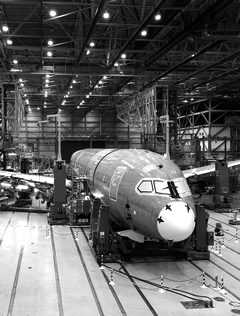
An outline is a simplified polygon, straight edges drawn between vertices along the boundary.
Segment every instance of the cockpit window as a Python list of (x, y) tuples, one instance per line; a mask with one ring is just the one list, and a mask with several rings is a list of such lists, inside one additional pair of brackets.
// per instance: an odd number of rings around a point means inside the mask
[(170, 196), (173, 198), (180, 198), (181, 196), (188, 195), (190, 194), (190, 190), (186, 181), (186, 179), (182, 178), (177, 178), (179, 179), (174, 179), (174, 181), (162, 179), (163, 180), (157, 179), (142, 179), (138, 184), (136, 187), (136, 190), (138, 194), (148, 194), (165, 195)]
[(178, 179), (180, 180), (176, 180), (175, 183), (177, 190), (179, 194), (185, 194), (190, 191), (188, 187), (187, 183), (185, 179)]
[(152, 182), (151, 180), (143, 180), (138, 187), (139, 192), (144, 193), (152, 193), (153, 189)]
[(170, 194), (169, 188), (167, 182), (168, 181), (164, 181), (154, 180), (153, 183), (154, 181), (154, 185), (156, 193), (161, 194)]

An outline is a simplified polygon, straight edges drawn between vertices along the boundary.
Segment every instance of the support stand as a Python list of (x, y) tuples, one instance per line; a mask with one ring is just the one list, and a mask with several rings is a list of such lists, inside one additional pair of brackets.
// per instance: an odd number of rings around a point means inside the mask
[(186, 251), (187, 259), (192, 260), (203, 259), (205, 260), (210, 258), (210, 253), (207, 247), (214, 244), (214, 232), (207, 229), (209, 214), (208, 214), (203, 206), (199, 204), (195, 204), (196, 214), (196, 224), (195, 229), (190, 239), (189, 245), (187, 250), (186, 248)]
[(207, 246), (214, 244), (214, 233), (207, 230), (208, 214), (205, 210), (205, 208), (199, 204), (196, 205), (196, 226), (192, 235), (184, 242), (174, 244), (170, 244), (165, 241), (146, 241), (143, 243), (138, 243), (127, 238), (119, 235), (114, 223), (110, 223), (108, 205), (100, 205), (100, 200), (96, 199), (93, 203), (93, 207), (91, 217), (91, 231), (89, 237), (89, 241), (95, 253), (96, 259), (99, 262), (113, 262), (120, 259), (129, 260), (134, 256), (139, 256), (170, 255), (188, 259), (189, 260), (198, 260), (203, 259), (205, 260), (210, 258), (210, 253)]
[(66, 166), (65, 166), (63, 161), (56, 161), (56, 165), (54, 167), (54, 194), (53, 199), (54, 197), (54, 201), (53, 205), (50, 205), (50, 215), (49, 213), (48, 221), (50, 225), (66, 224), (68, 223), (68, 219), (66, 215)]
[(229, 175), (228, 166), (226, 162), (224, 160), (223, 162), (217, 161), (215, 164), (216, 175), (215, 180), (215, 191), (213, 197), (213, 202), (215, 207), (220, 208), (231, 207), (231, 203), (233, 202), (233, 197), (230, 193)]

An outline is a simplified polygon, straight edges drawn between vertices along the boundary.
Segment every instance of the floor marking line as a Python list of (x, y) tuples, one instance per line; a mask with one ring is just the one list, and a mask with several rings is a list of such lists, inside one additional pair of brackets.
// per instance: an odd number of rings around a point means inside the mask
[(94, 298), (100, 315), (103, 316), (104, 316), (104, 313), (99, 300), (95, 289), (89, 273), (84, 259), (78, 243), (77, 242), (74, 233), (73, 228), (70, 228), (75, 245), (80, 259), (85, 273), (90, 287)]
[[(102, 272), (104, 277), (109, 287), (109, 289), (110, 289), (115, 300), (123, 316), (127, 316), (127, 314), (117, 294), (114, 289), (110, 284), (109, 286), (109, 281), (110, 281), (105, 272), (103, 270)], [(88, 238), (86, 234), (86, 233), (82, 227), (81, 228), (83, 235), (84, 236), (87, 243), (89, 242)], [(94, 257), (95, 257), (95, 254), (92, 248), (93, 247), (89, 247)]]
[[(14, 303), (16, 295), (17, 287), (20, 273), (21, 265), (22, 262), (25, 245), (25, 243), (27, 231), (26, 230), (22, 241), (17, 267), (13, 284), (12, 291), (11, 295), (8, 309), (7, 316), (11, 316), (13, 311)], [(29, 214), (27, 217), (27, 226), (25, 227), (28, 227), (29, 223)], [(13, 213), (14, 215), (14, 212)]]
[(50, 226), (51, 240), (53, 254), (54, 268), (56, 284), (56, 288), (57, 294), (58, 304), (59, 314), (60, 316), (64, 316), (64, 314), (62, 298), (61, 290), (60, 281), (58, 268), (57, 257), (56, 251), (55, 244), (54, 236), (52, 226)]
[(159, 315), (155, 310), (151, 304), (148, 300), (146, 296), (143, 293), (139, 287), (136, 283), (134, 279), (134, 278), (131, 277), (127, 269), (123, 266), (122, 267), (122, 268), (124, 271), (126, 275), (132, 283), (135, 288), (147, 306), (154, 316), (159, 316)]
[(104, 271), (102, 271), (104, 277), (108, 285), (110, 290), (111, 290), (113, 296), (122, 314), (122, 315), (127, 316), (127, 313), (124, 308), (120, 300), (117, 295), (117, 294), (114, 289), (113, 286), (112, 287), (109, 283), (110, 281), (108, 277)]
[(8, 225), (3, 225), (6, 226), (0, 240), (0, 247), (1, 247), (3, 240), (3, 238), (5, 234), (7, 229), (10, 225), (10, 223), (12, 219), (13, 213), (12, 213), (7, 224)]
[(12, 315), (14, 303), (16, 295), (17, 288), (20, 272), (23, 255), (25, 244), (25, 239), (24, 237), (20, 251), (17, 267), (13, 284), (12, 291), (11, 295), (8, 309), (7, 316), (11, 316)]

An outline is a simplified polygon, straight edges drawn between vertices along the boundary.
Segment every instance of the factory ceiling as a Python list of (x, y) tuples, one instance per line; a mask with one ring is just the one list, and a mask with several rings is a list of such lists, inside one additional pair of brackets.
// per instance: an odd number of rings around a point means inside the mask
[(221, 98), (236, 102), (240, 102), (240, 0), (234, 0), (75, 0), (71, 1), (15, 0), (1, 0), (0, 5), (0, 83), (17, 83), (26, 104), (31, 110), (69, 110), (73, 113), (82, 108), (86, 114), (95, 109), (102, 111), (116, 107), (136, 94), (144, 91), (154, 85), (163, 85), (176, 92), (178, 107), (212, 98)]

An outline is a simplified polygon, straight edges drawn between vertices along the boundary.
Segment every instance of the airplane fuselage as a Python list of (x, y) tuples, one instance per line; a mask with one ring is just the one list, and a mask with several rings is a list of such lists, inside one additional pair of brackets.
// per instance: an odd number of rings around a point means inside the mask
[(84, 149), (74, 153), (71, 158), (71, 166), (79, 176), (85, 177), (92, 194), (101, 197), (102, 203), (109, 206), (109, 209), (113, 216), (124, 226), (145, 236), (150, 238), (167, 240), (175, 242), (184, 240), (192, 234), (195, 226), (195, 208), (193, 198), (185, 178), (179, 167), (173, 162), (161, 155), (150, 151), (139, 149)]

